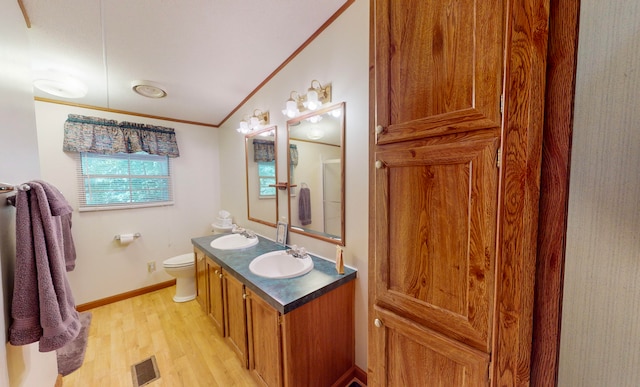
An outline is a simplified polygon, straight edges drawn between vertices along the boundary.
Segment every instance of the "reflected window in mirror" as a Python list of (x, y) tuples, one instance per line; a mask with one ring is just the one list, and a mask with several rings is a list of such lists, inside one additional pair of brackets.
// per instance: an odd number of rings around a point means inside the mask
[(277, 179), (277, 126), (273, 126), (249, 133), (245, 137), (247, 207), (248, 219), (257, 222), (275, 227), (277, 220), (278, 207), (276, 183)]
[(292, 232), (343, 245), (345, 241), (344, 216), (344, 163), (345, 103), (339, 103), (300, 116), (287, 121), (289, 150), (288, 158), (289, 168), (288, 182), (290, 187), (289, 204), (289, 225)]
[(276, 198), (276, 166), (275, 159), (271, 161), (257, 161), (258, 187), (258, 195), (260, 199), (272, 198)]

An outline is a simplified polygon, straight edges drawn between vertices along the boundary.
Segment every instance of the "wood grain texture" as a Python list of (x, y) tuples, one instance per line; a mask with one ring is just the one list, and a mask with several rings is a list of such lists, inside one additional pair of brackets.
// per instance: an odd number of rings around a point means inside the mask
[(209, 301), (208, 299), (209, 295), (208, 291), (206, 255), (203, 252), (196, 248), (194, 248), (195, 263), (196, 287), (196, 300), (201, 306), (204, 312), (207, 313), (209, 312)]
[(106, 305), (112, 303), (124, 300), (138, 296), (168, 287), (174, 286), (176, 281), (175, 279), (168, 281), (164, 282), (127, 292), (116, 295), (76, 306), (76, 310), (80, 312), (86, 311), (95, 308)]
[(490, 356), (483, 351), (475, 350), (426, 328), (410, 319), (406, 319), (384, 309), (376, 307), (375, 314), (383, 321), (382, 326), (375, 328), (380, 331), (377, 345), (384, 348), (388, 362), (382, 367), (376, 369), (378, 385), (391, 386), (454, 386), (458, 387), (477, 386), (486, 386), (488, 382), (488, 366)]
[(249, 357), (249, 370), (260, 385), (274, 387), (283, 386), (283, 372), (281, 344), (282, 340), (280, 326), (280, 313), (255, 294), (247, 290), (247, 326)]
[(131, 386), (131, 366), (155, 354), (161, 378), (153, 382), (153, 386), (162, 387), (197, 386), (257, 386), (250, 374), (215, 329), (210, 320), (196, 301), (176, 303), (171, 299), (175, 293), (175, 286), (92, 309), (92, 320), (84, 363), (81, 368), (63, 378), (64, 387), (107, 386)]
[(541, 171), (541, 189), (537, 260), (531, 372), (531, 386), (556, 386), (559, 361), (562, 297), (568, 201), (569, 195), (569, 180), (576, 69), (579, 8), (579, 0), (551, 1), (549, 43), (543, 148)]
[(500, 99), (502, 79), (502, 2), (465, 0), (436, 2), (408, 1), (396, 6), (393, 2), (377, 1), (371, 2), (378, 19), (375, 28), (376, 48), (375, 55), (377, 99), (375, 125), (382, 125), (387, 130), (378, 136), (377, 143), (382, 144), (447, 133), (500, 126)]
[(284, 315), (281, 327), (283, 340), (282, 345), (284, 368), (284, 387), (304, 386), (309, 387), (321, 387), (332, 386), (337, 380), (343, 380), (344, 375), (352, 372), (355, 362), (355, 340), (354, 331), (355, 317), (354, 313), (355, 281), (351, 281), (308, 303)]
[(530, 381), (530, 362), (538, 220), (539, 182), (544, 114), (544, 98), (549, 8), (548, 0), (512, 2), (508, 11), (507, 52), (505, 83), (505, 114), (504, 118), (502, 184), (500, 195), (501, 208), (499, 222), (497, 276), (495, 325), (492, 384), (510, 386), (527, 386)]
[(234, 351), (246, 368), (248, 364), (247, 341), (245, 301), (243, 297), (244, 293), (244, 285), (231, 275), (228, 274), (223, 271), (224, 307), (225, 325), (224, 329), (227, 342)]
[(207, 300), (208, 300), (206, 309), (219, 334), (224, 337), (226, 335), (225, 326), (224, 304), (223, 277), (221, 266), (208, 257), (206, 258), (208, 291)]
[[(496, 157), (499, 137), (475, 139), (467, 135), (464, 142), (442, 142), (433, 146), (415, 147), (405, 144), (405, 150), (379, 150), (374, 156), (385, 165), (377, 170), (376, 181), (378, 196), (387, 198), (376, 203), (376, 240), (380, 242), (376, 251), (376, 302), (403, 315), (408, 315), (433, 329), (449, 334), (471, 346), (488, 351), (491, 326), (494, 280), (497, 179)], [(381, 242), (388, 238), (388, 245)]]

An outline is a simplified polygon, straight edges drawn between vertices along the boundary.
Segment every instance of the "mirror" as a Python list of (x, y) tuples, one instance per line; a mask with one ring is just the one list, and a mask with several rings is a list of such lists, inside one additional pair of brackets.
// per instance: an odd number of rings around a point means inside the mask
[(245, 135), (246, 176), (248, 220), (275, 227), (277, 220), (278, 207), (277, 194), (275, 185), (277, 181), (277, 126), (271, 126), (264, 129), (255, 131)]
[(289, 226), (291, 231), (338, 244), (343, 245), (345, 240), (344, 213), (344, 157), (345, 103), (343, 102), (308, 113), (287, 121), (289, 139), (288, 166), (289, 202)]

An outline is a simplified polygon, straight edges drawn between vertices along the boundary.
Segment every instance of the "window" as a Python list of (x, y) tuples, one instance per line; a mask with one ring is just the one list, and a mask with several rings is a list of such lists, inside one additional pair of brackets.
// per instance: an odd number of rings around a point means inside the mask
[(275, 161), (260, 161), (257, 168), (258, 172), (259, 190), (259, 198), (274, 198), (276, 195), (276, 187), (270, 187), (269, 185), (276, 185), (275, 168)]
[(171, 173), (169, 158), (165, 156), (150, 155), (144, 152), (130, 154), (122, 153), (108, 155), (82, 152), (78, 159), (78, 169), (80, 210), (86, 211), (168, 205), (173, 204)]

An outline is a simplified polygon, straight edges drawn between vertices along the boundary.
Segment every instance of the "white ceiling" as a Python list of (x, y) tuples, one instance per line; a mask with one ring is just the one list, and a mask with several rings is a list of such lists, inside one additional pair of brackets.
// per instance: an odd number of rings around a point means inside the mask
[[(22, 0), (32, 26), (28, 31), (34, 71), (54, 70), (74, 76), (88, 85), (88, 95), (78, 99), (63, 99), (34, 89), (34, 96), (111, 109), (214, 125), (218, 125), (257, 87), (348, 1), (344, 0), (319, 0), (313, 1), (285, 0)], [(130, 89), (133, 80), (147, 80), (162, 84), (169, 94), (164, 99), (150, 99), (138, 95)]]

